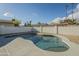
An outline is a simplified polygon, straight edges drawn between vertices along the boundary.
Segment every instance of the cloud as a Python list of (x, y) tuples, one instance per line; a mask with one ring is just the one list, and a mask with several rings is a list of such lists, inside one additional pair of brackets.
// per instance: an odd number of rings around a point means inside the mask
[[(75, 13), (68, 15), (68, 17), (66, 18), (70, 19), (74, 18), (75, 19), (79, 19), (79, 12), (75, 12)], [(73, 14), (73, 18), (72, 16)]]
[(79, 4), (77, 4), (76, 8), (79, 9)]
[(74, 13), (69, 14), (68, 17), (70, 19), (72, 19), (72, 14), (74, 19), (79, 19), (79, 5), (78, 3), (75, 9), (74, 8)]
[(51, 22), (55, 23), (59, 23), (61, 19), (61, 18), (58, 17), (56, 18)]
[(55, 23), (59, 24), (57, 23), (60, 23), (60, 21), (65, 19), (65, 17), (61, 18), (62, 17), (58, 17), (54, 19), (50, 22), (48, 23), (50, 24)]
[[(73, 9), (73, 13), (78, 12), (79, 10), (79, 4), (77, 4), (76, 8)], [(72, 14), (72, 9), (71, 9), (67, 11), (68, 14)]]
[[(69, 10), (69, 14), (70, 13), (67, 18), (67, 19), (72, 19), (72, 14), (73, 16), (73, 18), (77, 20), (78, 22), (79, 20), (79, 4), (77, 4), (76, 8), (73, 9), (74, 12), (72, 13), (71, 14), (72, 10)], [(49, 23), (49, 24), (54, 23), (60, 23), (61, 20), (65, 20), (66, 18), (67, 17), (61, 17), (63, 18), (58, 17), (54, 19), (50, 22)]]
[(10, 12), (6, 12), (2, 15), (8, 17), (13, 17), (13, 16)]
[(2, 15), (7, 16), (8, 16), (9, 13), (7, 12)]

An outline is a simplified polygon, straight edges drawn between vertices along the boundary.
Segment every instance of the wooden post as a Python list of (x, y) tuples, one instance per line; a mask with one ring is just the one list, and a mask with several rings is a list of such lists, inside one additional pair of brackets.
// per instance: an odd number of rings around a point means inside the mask
[(58, 23), (56, 27), (57, 27), (57, 34), (59, 34), (58, 31)]

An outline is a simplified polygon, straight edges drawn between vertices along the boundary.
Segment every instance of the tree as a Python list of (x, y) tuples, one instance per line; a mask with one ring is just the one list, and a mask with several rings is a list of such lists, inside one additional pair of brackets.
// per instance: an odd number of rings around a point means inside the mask
[(27, 25), (25, 22), (24, 26), (26, 27)]
[(76, 24), (76, 19), (68, 19), (63, 21), (65, 22), (63, 23), (67, 23), (72, 25), (75, 24)]
[(32, 26), (32, 21), (29, 21), (29, 26)]
[(39, 25), (41, 25), (41, 22), (36, 23)]
[(31, 28), (32, 24), (32, 21), (28, 21), (30, 22), (27, 22), (27, 26), (30, 26)]
[(21, 22), (20, 21), (16, 19), (12, 19), (12, 21), (14, 25), (15, 26), (19, 26), (19, 25)]

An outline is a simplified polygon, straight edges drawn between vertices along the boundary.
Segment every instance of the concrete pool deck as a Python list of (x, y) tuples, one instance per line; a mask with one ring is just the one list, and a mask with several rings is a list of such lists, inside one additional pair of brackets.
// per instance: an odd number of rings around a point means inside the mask
[[(6, 45), (2, 47), (0, 47), (0, 55), (5, 56), (3, 55), (10, 56), (79, 56), (79, 50), (78, 52), (79, 48), (79, 44), (74, 43), (68, 40), (65, 40), (66, 43), (69, 44), (70, 48), (66, 51), (62, 52), (58, 52), (48, 51), (43, 50), (34, 45), (34, 43), (33, 42), (29, 40), (25, 40), (24, 38), (19, 37), (17, 38), (11, 42)], [(63, 39), (67, 39), (65, 37), (61, 36)]]

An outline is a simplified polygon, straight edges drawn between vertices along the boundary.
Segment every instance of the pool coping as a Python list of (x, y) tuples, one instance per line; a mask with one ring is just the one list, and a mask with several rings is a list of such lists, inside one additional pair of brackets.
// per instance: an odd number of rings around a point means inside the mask
[[(32, 43), (33, 44), (29, 44), (33, 46), (31, 48), (29, 45), (29, 49), (31, 49), (26, 51), (25, 49), (25, 51), (23, 50), (25, 52), (29, 51), (29, 52), (33, 50), (34, 49), (35, 49), (34, 52), (33, 52), (30, 54), (28, 54), (33, 56), (35, 51), (36, 54), (34, 55), (51, 55), (49, 56), (56, 55), (56, 56), (63, 55), (61, 56), (66, 55), (64, 56), (69, 55), (67, 56), (72, 55), (79, 55), (78, 51), (79, 47), (78, 45), (68, 40), (69, 39), (65, 37), (65, 36), (53, 34), (47, 33), (37, 33), (40, 34), (45, 34), (49, 35), (47, 34), (52, 35), (59, 37), (67, 44), (70, 46), (69, 50), (68, 50), (64, 52), (54, 52), (46, 51), (36, 47), (31, 41), (28, 41)], [(8, 46), (11, 46), (10, 45), (10, 44), (12, 45), (12, 43), (10, 43), (9, 44), (9, 45), (8, 45), (5, 47), (7, 50), (7, 52), (9, 56), (12, 55), (23, 55), (20, 53), (21, 54), (16, 54), (13, 52), (11, 52), (15, 54), (13, 54), (9, 53), (10, 48), (8, 51)], [(19, 38), (23, 41), (27, 41), (28, 40), (23, 40), (23, 38)], [(15, 42), (17, 41), (12, 41), (14, 43)], [(16, 40), (18, 39), (19, 40), (17, 37)], [(63, 39), (64, 39), (65, 40), (63, 40)], [(27, 44), (27, 43), (26, 42), (26, 44)], [(12, 48), (13, 48), (14, 47), (12, 47)], [(26, 53), (26, 55), (27, 55), (27, 54)]]

